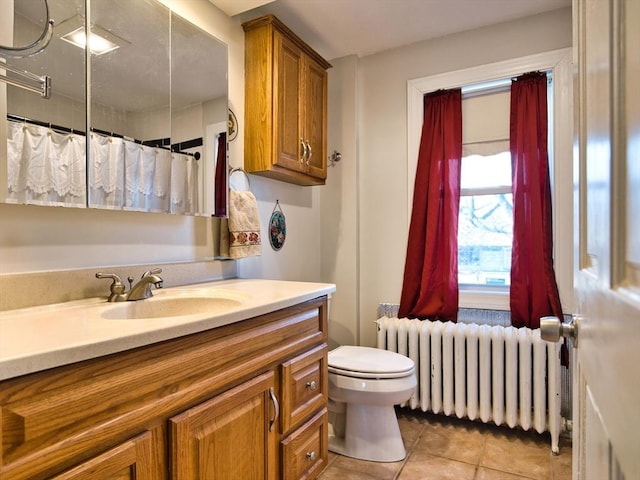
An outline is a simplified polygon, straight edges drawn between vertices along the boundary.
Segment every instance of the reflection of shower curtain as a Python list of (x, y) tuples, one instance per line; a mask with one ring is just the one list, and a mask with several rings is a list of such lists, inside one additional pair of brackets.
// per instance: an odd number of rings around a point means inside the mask
[(7, 150), (8, 202), (47, 205), (62, 205), (85, 206), (86, 196), (85, 138), (81, 135), (60, 133), (49, 128), (35, 125), (9, 121)]
[(195, 214), (198, 208), (197, 201), (198, 187), (197, 183), (198, 173), (198, 163), (192, 156), (178, 153), (172, 153), (171, 168), (171, 213), (191, 214)]
[(143, 145), (133, 142), (125, 140), (125, 209), (144, 211), (161, 211), (168, 212), (168, 208), (162, 209), (163, 203), (162, 198), (154, 199), (154, 190), (160, 192), (164, 191), (164, 186), (160, 185), (154, 189), (154, 181), (158, 181), (169, 174), (160, 172), (156, 176), (156, 169), (158, 164), (162, 166), (165, 162), (161, 159), (157, 162), (156, 153), (165, 151), (157, 148)]
[(121, 138), (105, 136), (91, 133), (91, 160), (89, 172), (90, 198), (89, 205), (107, 208), (122, 208), (124, 199), (124, 144)]
[(160, 212), (170, 212), (170, 201), (171, 179), (172, 174), (171, 169), (172, 164), (171, 152), (165, 149), (155, 148), (155, 167), (152, 182), (152, 186), (149, 198), (150, 204), (149, 211)]
[[(144, 145), (120, 138), (101, 135), (94, 132), (91, 136), (89, 170), (89, 205), (93, 207), (186, 214), (196, 214), (198, 209), (198, 163), (193, 156)], [(47, 205), (62, 205), (85, 206), (86, 198), (85, 136), (57, 132), (45, 127), (12, 121), (8, 121), (8, 202)]]

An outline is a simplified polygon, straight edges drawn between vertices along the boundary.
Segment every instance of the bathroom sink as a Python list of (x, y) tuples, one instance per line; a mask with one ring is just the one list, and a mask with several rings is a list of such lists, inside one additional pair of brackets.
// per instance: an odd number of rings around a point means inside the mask
[(241, 299), (224, 296), (217, 297), (213, 296), (185, 296), (153, 297), (145, 300), (121, 302), (109, 307), (100, 315), (106, 319), (124, 320), (131, 319), (147, 319), (196, 315), (214, 315), (226, 312), (238, 307), (243, 303)]

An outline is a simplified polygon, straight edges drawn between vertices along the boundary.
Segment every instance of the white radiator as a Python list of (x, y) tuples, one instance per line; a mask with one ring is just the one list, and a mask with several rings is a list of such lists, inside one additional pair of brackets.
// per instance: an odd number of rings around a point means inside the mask
[(520, 426), (524, 431), (533, 428), (539, 433), (547, 431), (551, 434), (552, 451), (558, 454), (562, 420), (560, 410), (560, 343), (549, 343), (542, 340), (538, 329), (427, 321), (382, 317), (377, 320), (378, 328), (377, 347), (409, 356), (414, 361), (418, 383), (414, 394), (403, 406), (439, 413), (512, 427)]

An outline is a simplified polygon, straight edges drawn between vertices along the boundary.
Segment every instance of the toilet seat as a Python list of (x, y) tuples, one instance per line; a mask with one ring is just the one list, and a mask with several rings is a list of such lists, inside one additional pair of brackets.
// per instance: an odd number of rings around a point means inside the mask
[(414, 362), (409, 358), (397, 353), (376, 348), (356, 346), (340, 346), (328, 353), (328, 369), (330, 373), (364, 379), (387, 379), (400, 378), (412, 375), (415, 369)]

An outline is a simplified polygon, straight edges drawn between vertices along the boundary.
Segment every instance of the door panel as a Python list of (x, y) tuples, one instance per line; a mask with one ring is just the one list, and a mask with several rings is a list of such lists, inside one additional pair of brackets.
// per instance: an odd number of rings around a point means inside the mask
[(575, 374), (574, 421), (574, 479), (631, 479), (640, 477), (640, 416), (637, 412), (640, 401), (640, 375), (636, 366), (640, 363), (640, 256), (639, 223), (640, 213), (639, 134), (640, 122), (638, 61), (640, 57), (638, 30), (640, 15), (637, 0), (575, 0), (574, 5), (576, 59), (578, 64), (577, 88), (576, 189), (577, 222), (575, 235), (577, 250), (575, 283), (579, 314), (577, 347), (573, 355)]
[(274, 125), (276, 131), (277, 147), (275, 164), (294, 170), (302, 170), (301, 162), (302, 152), (301, 139), (304, 133), (300, 124), (301, 98), (301, 78), (303, 66), (302, 52), (295, 44), (279, 34), (273, 34), (276, 41), (276, 56), (274, 63), (277, 67), (277, 77), (274, 83), (274, 90), (277, 96), (277, 106), (274, 110), (275, 114)]
[(304, 96), (306, 104), (303, 114), (305, 119), (304, 133), (309, 146), (309, 153), (306, 164), (310, 175), (320, 178), (326, 178), (326, 126), (325, 122), (327, 117), (326, 107), (327, 103), (327, 71), (311, 59), (307, 59), (305, 71)]

